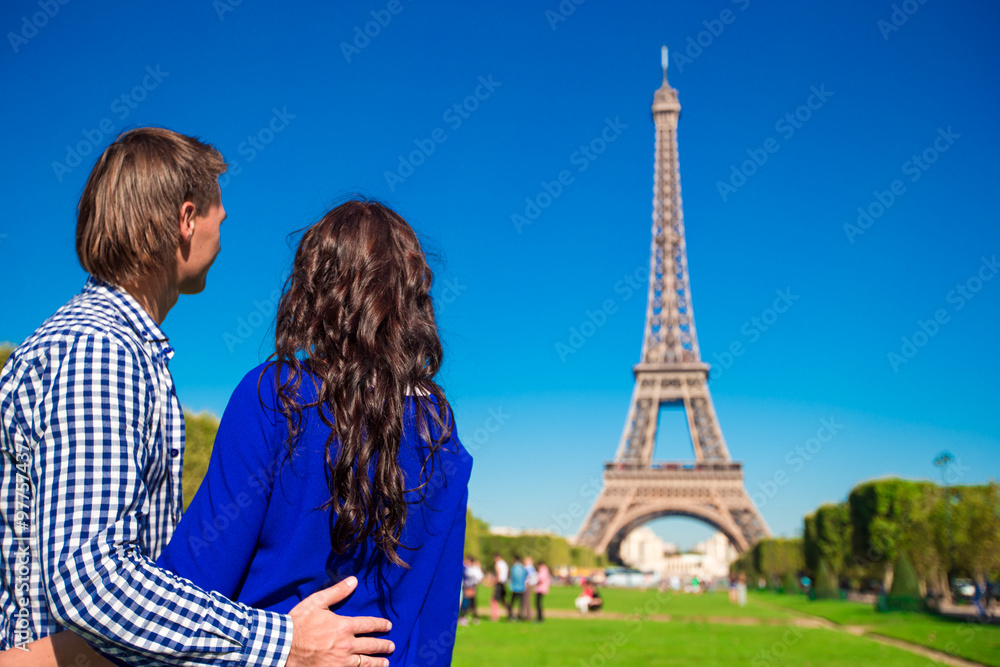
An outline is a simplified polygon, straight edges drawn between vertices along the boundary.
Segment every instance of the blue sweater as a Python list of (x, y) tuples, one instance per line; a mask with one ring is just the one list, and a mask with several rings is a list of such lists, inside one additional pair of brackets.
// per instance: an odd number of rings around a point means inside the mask
[[(333, 554), (330, 543), (331, 511), (317, 509), (330, 499), (323, 451), (330, 432), (314, 410), (304, 415), (300, 439), (291, 460), (285, 454), (286, 423), (277, 406), (274, 368), (261, 366), (247, 374), (230, 399), (219, 428), (206, 477), (157, 563), (203, 588), (258, 608), (287, 613), (303, 598), (351, 575), (358, 576), (358, 587), (351, 597), (332, 609), (342, 615), (387, 617), (393, 624), (388, 636), (397, 648), (389, 658), (391, 665), (450, 665), (460, 599), (468, 482), (473, 461), (454, 433), (438, 454), (438, 463), (421, 504), (415, 492), (407, 493), (408, 511), (401, 542), (408, 548), (398, 552), (410, 569), (392, 565), (383, 559), (376, 567), (371, 542), (343, 555)], [(414, 399), (408, 396), (399, 459), (407, 489), (415, 487), (426, 450), (416, 432)], [(302, 381), (302, 397), (308, 400), (316, 395), (309, 377)], [(428, 418), (433, 434), (439, 432)]]

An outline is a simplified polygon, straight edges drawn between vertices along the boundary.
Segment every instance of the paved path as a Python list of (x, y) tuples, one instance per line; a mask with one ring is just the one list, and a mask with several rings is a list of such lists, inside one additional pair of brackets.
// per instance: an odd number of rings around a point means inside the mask
[[(655, 614), (642, 617), (646, 619), (661, 622), (699, 622), (715, 624), (742, 625), (793, 625), (797, 627), (822, 628), (863, 637), (879, 643), (901, 649), (953, 667), (983, 667), (984, 664), (953, 656), (937, 650), (902, 640), (874, 634), (869, 626), (839, 625), (826, 619), (796, 610), (778, 606), (772, 607), (793, 615), (789, 618), (766, 618), (710, 616), (684, 616), (674, 617), (663, 614)], [(570, 618), (582, 620), (632, 620), (634, 615), (617, 612), (592, 612), (584, 614), (574, 611), (556, 609), (545, 611), (546, 618)]]

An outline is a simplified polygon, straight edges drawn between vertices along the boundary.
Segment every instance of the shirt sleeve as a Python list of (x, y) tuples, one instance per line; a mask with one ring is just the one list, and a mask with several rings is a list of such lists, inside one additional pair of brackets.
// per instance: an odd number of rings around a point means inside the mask
[(146, 476), (149, 463), (150, 415), (155, 405), (150, 378), (133, 352), (109, 338), (85, 335), (71, 343), (62, 358), (50, 360), (46, 429), (38, 444), (37, 513), (36, 541), (48, 605), (56, 620), (112, 658), (122, 658), (134, 665), (284, 665), (291, 646), (291, 618), (250, 608), (196, 587), (191, 582), (157, 567), (140, 546), (141, 528), (148, 522)]
[[(158, 565), (194, 582), (198, 586), (233, 599), (237, 596), (248, 571), (262, 532), (268, 501), (279, 461), (274, 452), (276, 426), (273, 411), (263, 407), (257, 389), (257, 372), (250, 372), (236, 389), (224, 413), (214, 443), (206, 475), (171, 539), (157, 561)], [(267, 399), (268, 406), (273, 407), (273, 401)]]

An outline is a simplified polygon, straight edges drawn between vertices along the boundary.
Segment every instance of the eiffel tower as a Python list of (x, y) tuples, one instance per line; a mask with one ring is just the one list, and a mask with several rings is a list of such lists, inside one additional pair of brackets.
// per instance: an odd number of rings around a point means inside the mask
[[(606, 554), (614, 562), (618, 562), (621, 541), (634, 529), (654, 519), (674, 515), (687, 516), (706, 522), (724, 533), (741, 553), (770, 532), (745, 488), (741, 463), (732, 461), (715, 412), (707, 384), (710, 366), (701, 360), (695, 328), (686, 254), (677, 145), (677, 128), (680, 110), (677, 92), (667, 81), (667, 48), (662, 51), (663, 84), (655, 93), (652, 110), (656, 133), (651, 258), (647, 311), (641, 361), (634, 367), (635, 383), (628, 415), (614, 461), (605, 464), (603, 488), (582, 525), (575, 542)], [(652, 461), (661, 405), (684, 406), (695, 457), (694, 463)]]

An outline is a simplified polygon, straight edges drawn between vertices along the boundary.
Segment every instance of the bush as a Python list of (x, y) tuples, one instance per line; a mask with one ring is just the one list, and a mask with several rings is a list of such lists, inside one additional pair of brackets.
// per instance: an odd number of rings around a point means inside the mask
[(892, 588), (885, 602), (885, 611), (892, 611), (899, 610), (906, 611), (923, 611), (926, 605), (920, 593), (917, 573), (908, 554), (904, 551), (900, 553), (895, 563)]
[(822, 599), (839, 599), (839, 589), (838, 582), (826, 561), (821, 559), (819, 565), (814, 584), (814, 588), (815, 598)]
[(784, 574), (782, 581), (782, 588), (784, 593), (792, 595), (800, 593), (800, 587), (796, 573), (789, 571)]

